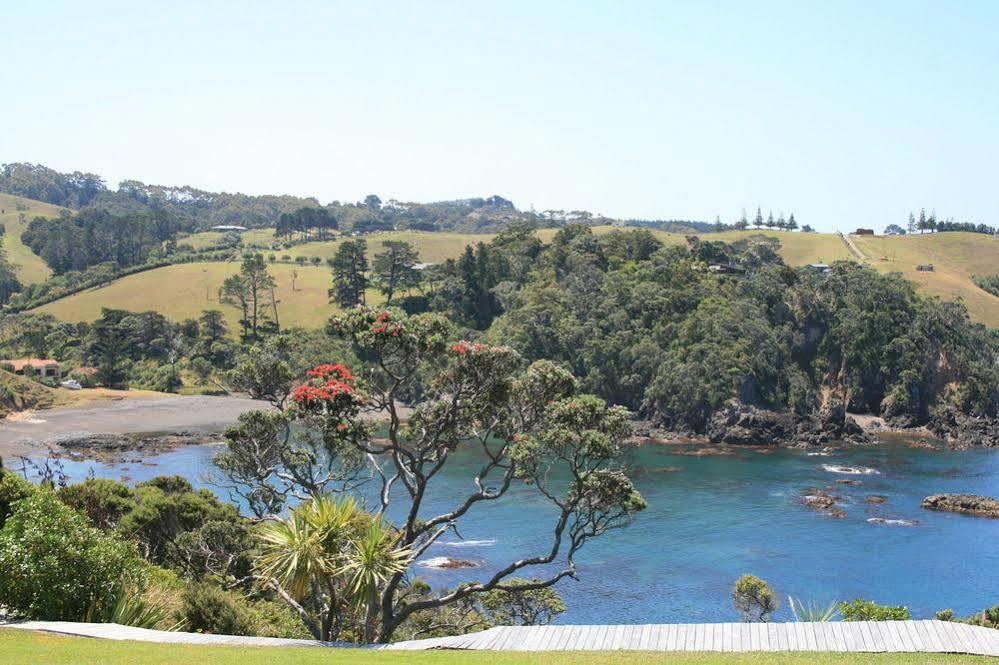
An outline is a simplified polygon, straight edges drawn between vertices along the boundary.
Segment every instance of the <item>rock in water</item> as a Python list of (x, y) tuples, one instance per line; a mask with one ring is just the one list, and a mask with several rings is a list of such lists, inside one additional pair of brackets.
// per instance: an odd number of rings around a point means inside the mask
[(922, 507), (927, 509), (945, 511), (992, 518), (999, 518), (999, 500), (991, 497), (967, 494), (945, 494), (928, 495), (922, 502)]

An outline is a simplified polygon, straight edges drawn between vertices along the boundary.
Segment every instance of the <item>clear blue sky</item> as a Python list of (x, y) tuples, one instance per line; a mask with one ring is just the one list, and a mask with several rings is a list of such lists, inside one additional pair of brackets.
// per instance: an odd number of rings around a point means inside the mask
[(373, 191), (383, 198), (423, 201), (501, 193), (522, 207), (584, 209), (619, 217), (735, 219), (742, 208), (794, 212), (799, 221), (827, 230), (903, 222), (910, 209), (933, 208), (944, 217), (999, 223), (999, 2), (586, 2), (55, 2), (35, 1), (0, 5), (0, 162), (27, 161), (100, 173), (112, 183), (124, 178), (231, 191), (316, 195), (322, 200), (356, 200)]

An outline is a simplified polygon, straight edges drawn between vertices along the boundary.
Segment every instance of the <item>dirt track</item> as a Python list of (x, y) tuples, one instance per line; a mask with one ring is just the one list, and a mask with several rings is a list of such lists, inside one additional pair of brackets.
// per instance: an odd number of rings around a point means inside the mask
[(241, 413), (252, 410), (269, 408), (268, 403), (241, 397), (175, 396), (171, 397), (143, 398), (109, 402), (99, 402), (85, 406), (49, 409), (20, 415), (17, 419), (0, 420), (0, 456), (25, 454), (57, 444), (60, 439), (104, 433), (119, 434), (189, 432), (199, 434), (220, 432), (235, 421)]

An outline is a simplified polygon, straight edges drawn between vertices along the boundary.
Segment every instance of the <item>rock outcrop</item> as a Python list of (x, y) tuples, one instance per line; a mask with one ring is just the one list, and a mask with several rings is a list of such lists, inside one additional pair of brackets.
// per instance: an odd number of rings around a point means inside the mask
[(826, 406), (816, 416), (801, 416), (786, 412), (778, 412), (754, 407), (735, 402), (714, 413), (708, 425), (707, 435), (711, 442), (735, 445), (778, 445), (821, 446), (840, 441), (861, 444), (873, 443), (874, 439), (861, 428), (846, 412), (842, 404), (836, 403)]
[(999, 447), (999, 418), (977, 417), (963, 414), (952, 408), (941, 411), (935, 415), (926, 426), (929, 431), (947, 442), (949, 446), (962, 448), (973, 447)]
[(922, 507), (927, 509), (953, 512), (970, 515), (993, 518), (999, 518), (999, 500), (990, 497), (968, 494), (949, 494), (945, 493), (928, 496), (922, 502)]

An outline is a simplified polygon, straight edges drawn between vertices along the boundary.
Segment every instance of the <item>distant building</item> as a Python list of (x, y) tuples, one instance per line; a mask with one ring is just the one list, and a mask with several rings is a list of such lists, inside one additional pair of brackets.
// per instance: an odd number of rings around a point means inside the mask
[(810, 269), (823, 274), (830, 272), (830, 265), (823, 263), (813, 263), (806, 266)]
[(435, 265), (435, 263), (417, 263), (413, 265), (413, 269), (418, 270), (425, 270)]
[(27, 369), (29, 374), (37, 375), (43, 378), (53, 378), (57, 380), (61, 378), (61, 369), (58, 361), (51, 359), (29, 358), (19, 358), (0, 361), (0, 366), (10, 367), (15, 374), (24, 375)]
[(854, 235), (875, 235), (874, 229), (859, 228), (855, 230)]
[(934, 264), (920, 264), (916, 266), (916, 270), (920, 272), (934, 272)]
[(218, 225), (214, 226), (209, 229), (213, 231), (224, 232), (239, 232), (246, 231), (247, 227), (235, 225)]
[(745, 270), (734, 265), (718, 263), (713, 263), (708, 266), (709, 271), (719, 274), (745, 274)]

